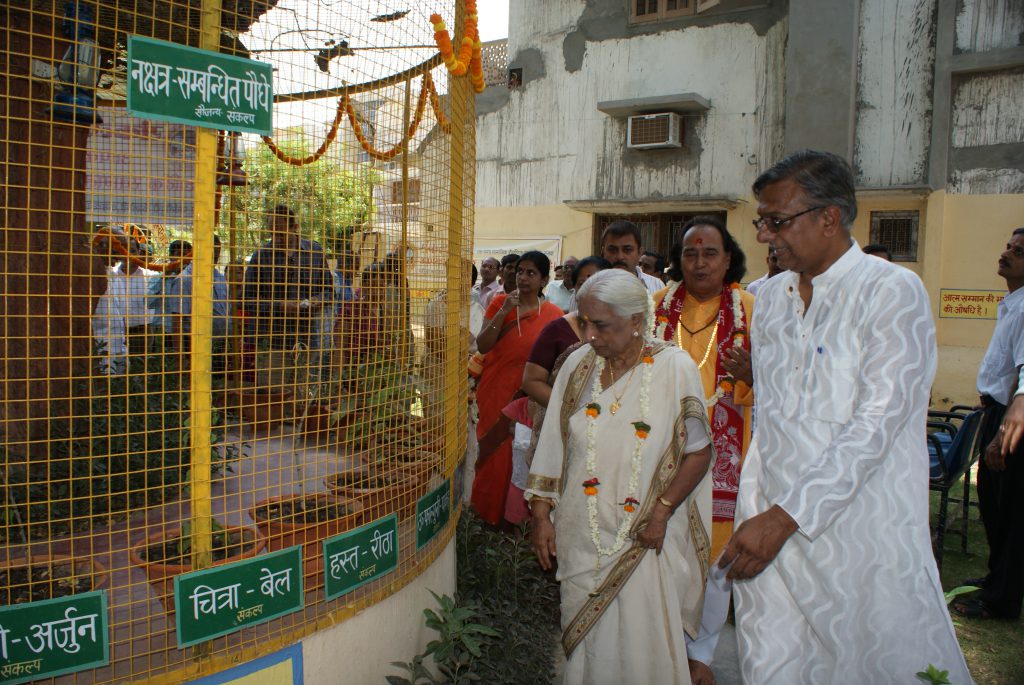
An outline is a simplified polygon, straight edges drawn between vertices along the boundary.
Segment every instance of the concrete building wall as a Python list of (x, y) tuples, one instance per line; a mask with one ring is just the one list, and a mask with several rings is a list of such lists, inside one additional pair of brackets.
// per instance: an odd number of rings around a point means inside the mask
[[(729, 225), (748, 255), (748, 281), (764, 273), (765, 247), (757, 243), (750, 227), (757, 205), (748, 188), (756, 176), (786, 152), (804, 147), (833, 150), (849, 157), (857, 174), (860, 208), (853, 235), (862, 245), (871, 241), (871, 212), (916, 211), (919, 217), (917, 261), (902, 263), (922, 276), (937, 312), (942, 288), (997, 290), (1005, 286), (995, 274), (995, 262), (1012, 227), (1024, 224), (1024, 43), (1024, 5), (1018, 0), (795, 0), (759, 3), (723, 2), (720, 14), (631, 26), (626, 0), (592, 0), (554, 3), (526, 0), (511, 4), (508, 66), (523, 69), (523, 86), (517, 90), (493, 89), (478, 101), (477, 236), (563, 235), (563, 254), (590, 254), (595, 214), (638, 214), (726, 210)], [(686, 145), (682, 150), (626, 151), (624, 121), (597, 111), (598, 101), (634, 99), (692, 91), (711, 101), (707, 112), (685, 116)], [(972, 403), (975, 372), (992, 331), (993, 321), (937, 318), (941, 363), (933, 394), (935, 402)]]
[(931, 95), (934, 59), (934, 24), (935, 0), (861, 0), (857, 75), (856, 132), (852, 162), (857, 172), (859, 187), (882, 188), (897, 186), (920, 186), (926, 184), (928, 169), (928, 150), (931, 128)]

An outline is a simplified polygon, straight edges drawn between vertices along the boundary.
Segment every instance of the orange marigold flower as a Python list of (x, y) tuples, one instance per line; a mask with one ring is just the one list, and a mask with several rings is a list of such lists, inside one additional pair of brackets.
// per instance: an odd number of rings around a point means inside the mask
[(601, 408), (599, 404), (595, 403), (589, 403), (586, 408), (586, 415), (591, 418), (596, 418), (600, 413)]
[(727, 380), (723, 380), (720, 385), (721, 389), (725, 392), (732, 392), (734, 388), (733, 382)]
[(643, 363), (648, 364), (653, 364), (654, 358), (653, 360), (653, 356), (647, 355), (646, 354), (643, 358)]

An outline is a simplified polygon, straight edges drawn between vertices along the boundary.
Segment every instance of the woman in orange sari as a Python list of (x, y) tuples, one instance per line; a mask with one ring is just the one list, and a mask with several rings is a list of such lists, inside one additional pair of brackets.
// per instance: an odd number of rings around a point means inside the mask
[(478, 350), (485, 355), (477, 390), (479, 417), (477, 432), (480, 448), (472, 492), (472, 504), (477, 513), (490, 524), (497, 525), (503, 520), (512, 475), (512, 444), (509, 419), (502, 414), (502, 409), (515, 398), (520, 386), (524, 367), (534, 342), (543, 328), (550, 322), (561, 317), (563, 313), (558, 307), (543, 300), (541, 294), (548, 281), (551, 261), (540, 251), (531, 251), (522, 255), (516, 265), (516, 291), (496, 295), (488, 306), (483, 327), (477, 338)]

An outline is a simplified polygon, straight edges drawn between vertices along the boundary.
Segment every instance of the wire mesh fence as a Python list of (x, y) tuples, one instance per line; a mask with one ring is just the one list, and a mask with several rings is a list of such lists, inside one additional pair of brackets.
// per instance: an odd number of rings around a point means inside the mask
[[(458, 503), (457, 462), (465, 448), (467, 327), (473, 205), (473, 89), (482, 85), (472, 1), (385, 3), (367, 0), (24, 0), (1, 8), (5, 41), (1, 46), (4, 241), (0, 253), (3, 282), (2, 516), (0, 520), (0, 683), (56, 677), (60, 682), (180, 682), (287, 644), (371, 604), (408, 583), (437, 555), (451, 535)], [(263, 99), (273, 119), (268, 129), (241, 105)], [(439, 18), (452, 29), (454, 44), (434, 41)], [(143, 113), (140, 93), (167, 98)]]

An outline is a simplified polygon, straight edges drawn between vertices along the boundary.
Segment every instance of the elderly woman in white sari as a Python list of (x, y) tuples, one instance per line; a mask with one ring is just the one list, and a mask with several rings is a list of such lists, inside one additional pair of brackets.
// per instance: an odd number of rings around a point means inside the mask
[(561, 583), (562, 645), (568, 658), (563, 677), (566, 683), (690, 683), (684, 632), (696, 637), (700, 624), (704, 582), (709, 567), (711, 495), (709, 472), (712, 451), (700, 377), (690, 357), (671, 344), (653, 340), (653, 306), (645, 286), (638, 278), (618, 269), (594, 274), (578, 293), (579, 317), (586, 344), (566, 360), (556, 379), (526, 490), (533, 520), (533, 545), (542, 567), (553, 568), (557, 554), (557, 576)]

